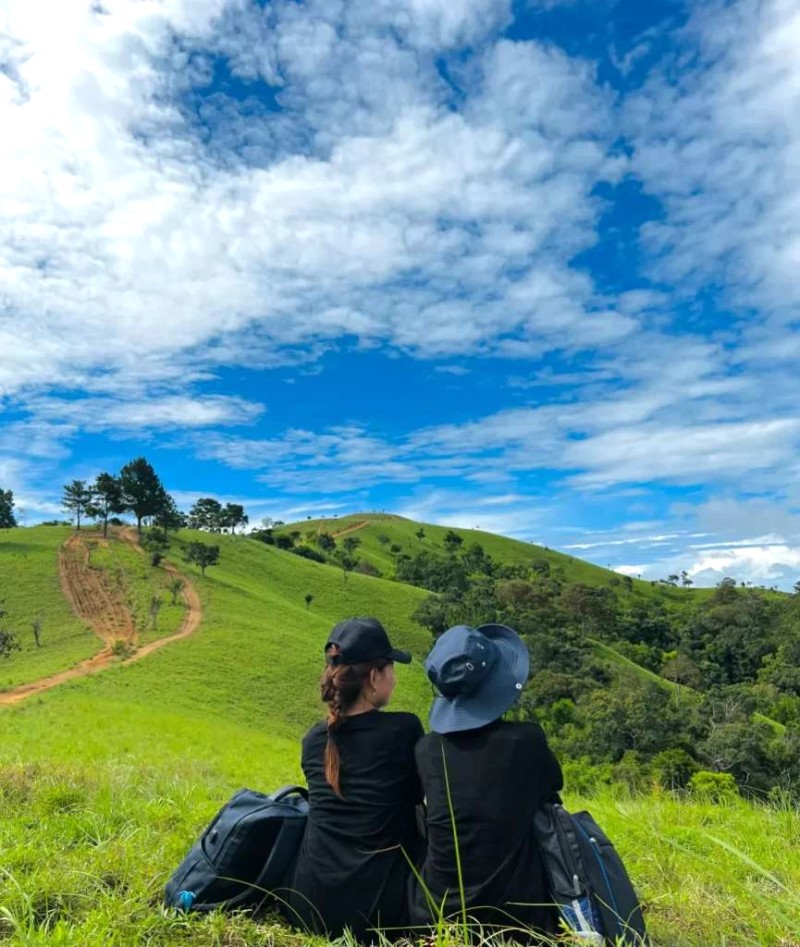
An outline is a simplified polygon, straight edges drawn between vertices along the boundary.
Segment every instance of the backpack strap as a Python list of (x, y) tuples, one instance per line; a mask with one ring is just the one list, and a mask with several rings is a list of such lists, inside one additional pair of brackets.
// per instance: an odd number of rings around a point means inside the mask
[(290, 795), (297, 794), (308, 800), (309, 796), (308, 789), (302, 786), (290, 784), (282, 787), (270, 794), (269, 798), (277, 803)]
[[(267, 884), (270, 880), (270, 875), (275, 869), (275, 865), (291, 865), (296, 854), (305, 829), (306, 819), (298, 817), (284, 819), (268, 857), (258, 876), (251, 882), (247, 884), (245, 890), (224, 902), (194, 903), (187, 906), (199, 911), (207, 911), (219, 909), (230, 911), (242, 906), (246, 906), (252, 899), (256, 890), (264, 899), (271, 893), (267, 890)], [(268, 797), (272, 802), (281, 802), (289, 796), (297, 794), (308, 801), (308, 789), (298, 785), (286, 785), (277, 790)]]
[[(306, 827), (306, 818), (295, 817), (285, 819), (278, 833), (268, 858), (260, 873), (252, 883), (251, 888), (262, 889), (262, 893), (266, 895), (268, 889), (283, 883), (289, 867), (293, 865)], [(296, 792), (306, 799), (308, 798), (308, 791), (302, 787), (284, 787), (271, 796), (277, 802)], [(277, 879), (269, 877), (275, 873), (276, 867), (283, 877)]]

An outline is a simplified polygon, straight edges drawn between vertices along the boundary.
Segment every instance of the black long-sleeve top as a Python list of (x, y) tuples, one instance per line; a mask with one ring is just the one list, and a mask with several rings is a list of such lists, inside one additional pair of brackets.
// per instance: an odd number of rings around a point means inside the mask
[[(516, 923), (550, 933), (558, 929), (555, 909), (544, 906), (549, 900), (540, 854), (532, 830), (534, 812), (563, 787), (561, 767), (549, 747), (539, 724), (496, 721), (483, 728), (448, 735), (428, 734), (416, 746), (417, 767), (426, 797), (428, 846), (421, 873), (428, 891), (438, 905), (445, 899), (445, 915), (458, 916), (462, 910), (448, 791), (456, 824), (467, 913), (487, 926), (511, 927)], [(431, 923), (431, 915), (423, 889), (411, 881), (411, 922), (416, 925)]]
[(323, 766), (328, 727), (323, 723), (313, 726), (302, 743), (302, 767), (309, 787), (310, 815), (284, 911), (290, 922), (316, 932), (338, 937), (347, 926), (361, 939), (375, 925), (396, 929), (408, 925), (407, 887), (411, 860), (420, 860), (422, 841), (417, 825), (415, 807), (423, 800), (414, 760), (414, 747), (424, 731), (418, 718), (412, 714), (372, 711), (348, 718), (336, 732), (341, 761), (341, 797), (337, 796), (326, 780)]

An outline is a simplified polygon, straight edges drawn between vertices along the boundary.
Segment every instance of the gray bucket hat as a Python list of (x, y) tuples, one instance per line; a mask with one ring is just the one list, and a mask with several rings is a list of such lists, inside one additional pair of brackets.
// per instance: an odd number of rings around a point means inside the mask
[(520, 696), (529, 673), (529, 656), (527, 646), (513, 629), (499, 624), (487, 624), (479, 627), (457, 626), (449, 629), (439, 637), (425, 662), (427, 676), (438, 692), (430, 711), (429, 722), (434, 731), (444, 734), (480, 728), (501, 717)]

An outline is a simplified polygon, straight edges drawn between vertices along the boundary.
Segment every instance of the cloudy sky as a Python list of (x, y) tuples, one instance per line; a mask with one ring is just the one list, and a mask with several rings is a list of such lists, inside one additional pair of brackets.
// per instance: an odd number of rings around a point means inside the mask
[(252, 519), (384, 509), (430, 521), (488, 529), (537, 541), (646, 578), (686, 568), (700, 585), (727, 576), (790, 587), (800, 569), (800, 0), (71, 0), (3, 0), (0, 20), (0, 487), (13, 489), (28, 524), (59, 513), (60, 485), (146, 454), (184, 506), (201, 494), (245, 502)]

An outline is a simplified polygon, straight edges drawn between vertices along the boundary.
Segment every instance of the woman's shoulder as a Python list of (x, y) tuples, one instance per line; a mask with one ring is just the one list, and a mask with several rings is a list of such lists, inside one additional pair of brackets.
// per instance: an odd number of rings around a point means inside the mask
[(545, 733), (538, 721), (531, 720), (527, 721), (498, 721), (495, 732), (502, 735), (505, 739), (522, 743), (533, 743), (542, 744), (547, 742)]
[(314, 742), (322, 737), (327, 738), (328, 726), (326, 721), (320, 721), (311, 726), (311, 727), (306, 733), (302, 741), (303, 745), (305, 745), (310, 742)]
[(416, 733), (422, 736), (423, 730), (422, 724), (416, 714), (408, 712), (398, 711), (384, 711), (376, 716), (381, 720), (383, 726), (402, 732)]

